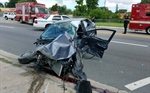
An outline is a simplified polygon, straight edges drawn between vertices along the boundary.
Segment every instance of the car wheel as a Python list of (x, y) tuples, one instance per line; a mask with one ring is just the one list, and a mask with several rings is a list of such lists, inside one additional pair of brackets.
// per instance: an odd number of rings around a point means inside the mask
[(15, 16), (13, 20), (17, 21), (16, 20), (16, 18)]
[(34, 60), (35, 58), (36, 60), (36, 52), (34, 51), (29, 51), (27, 52), (26, 52), (21, 55), (20, 56), (18, 59), (18, 61), (22, 64), (27, 64)]
[(5, 19), (8, 20), (8, 17), (6, 16), (5, 15)]
[(45, 27), (45, 30), (49, 25), (51, 24), (47, 24)]
[(19, 21), (21, 23), (23, 23), (22, 17)]
[(34, 18), (32, 23), (33, 25), (36, 18)]
[(146, 30), (146, 33), (150, 35), (150, 28), (149, 26)]

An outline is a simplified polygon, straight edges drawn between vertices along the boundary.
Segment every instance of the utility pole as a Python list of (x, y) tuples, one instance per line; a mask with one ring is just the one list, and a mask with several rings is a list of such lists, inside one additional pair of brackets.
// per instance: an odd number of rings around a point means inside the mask
[(104, 2), (104, 8), (106, 4), (106, 0)]
[[(106, 12), (106, 0), (104, 2), (104, 13), (107, 13)], [(103, 14), (105, 15), (107, 14)]]

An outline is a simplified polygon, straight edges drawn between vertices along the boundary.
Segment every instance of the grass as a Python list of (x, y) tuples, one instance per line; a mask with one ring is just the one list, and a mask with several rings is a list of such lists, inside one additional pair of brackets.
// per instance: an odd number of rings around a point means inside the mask
[(96, 26), (108, 26), (119, 27), (123, 27), (123, 23), (119, 23), (109, 22), (96, 22)]

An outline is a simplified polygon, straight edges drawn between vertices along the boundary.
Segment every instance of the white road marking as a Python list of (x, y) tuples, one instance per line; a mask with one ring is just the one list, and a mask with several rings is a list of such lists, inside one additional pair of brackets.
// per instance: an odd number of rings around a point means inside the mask
[(13, 28), (14, 30), (14, 27), (8, 26), (0, 25), (0, 27), (9, 28)]
[(125, 87), (132, 91), (144, 86), (150, 84), (150, 77), (143, 79), (129, 84), (125, 85)]
[(47, 93), (48, 88), (50, 81), (50, 79), (48, 82), (44, 93)]
[(145, 47), (150, 47), (148, 45), (144, 45), (131, 43), (124, 42), (116, 41), (112, 41), (110, 42), (117, 43), (124, 44), (136, 46)]

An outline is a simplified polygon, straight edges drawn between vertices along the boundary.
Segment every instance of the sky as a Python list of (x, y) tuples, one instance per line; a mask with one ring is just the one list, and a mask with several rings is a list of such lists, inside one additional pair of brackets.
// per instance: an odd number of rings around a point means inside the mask
[[(99, 0), (98, 4), (100, 4), (97, 6), (101, 7), (106, 6), (104, 7), (109, 7), (107, 8), (113, 12), (115, 12), (116, 8), (116, 4), (118, 4), (118, 9), (127, 9), (129, 13), (131, 10), (131, 5), (134, 4), (139, 3), (142, 1), (140, 0)], [(74, 10), (74, 8), (76, 4), (75, 0), (37, 0), (38, 3), (42, 3), (47, 5), (46, 6), (47, 8), (51, 7), (51, 6), (56, 4), (58, 2), (59, 5), (66, 5), (68, 9), (70, 9)], [(0, 0), (0, 2), (5, 3), (3, 2), (7, 2), (10, 0)]]

